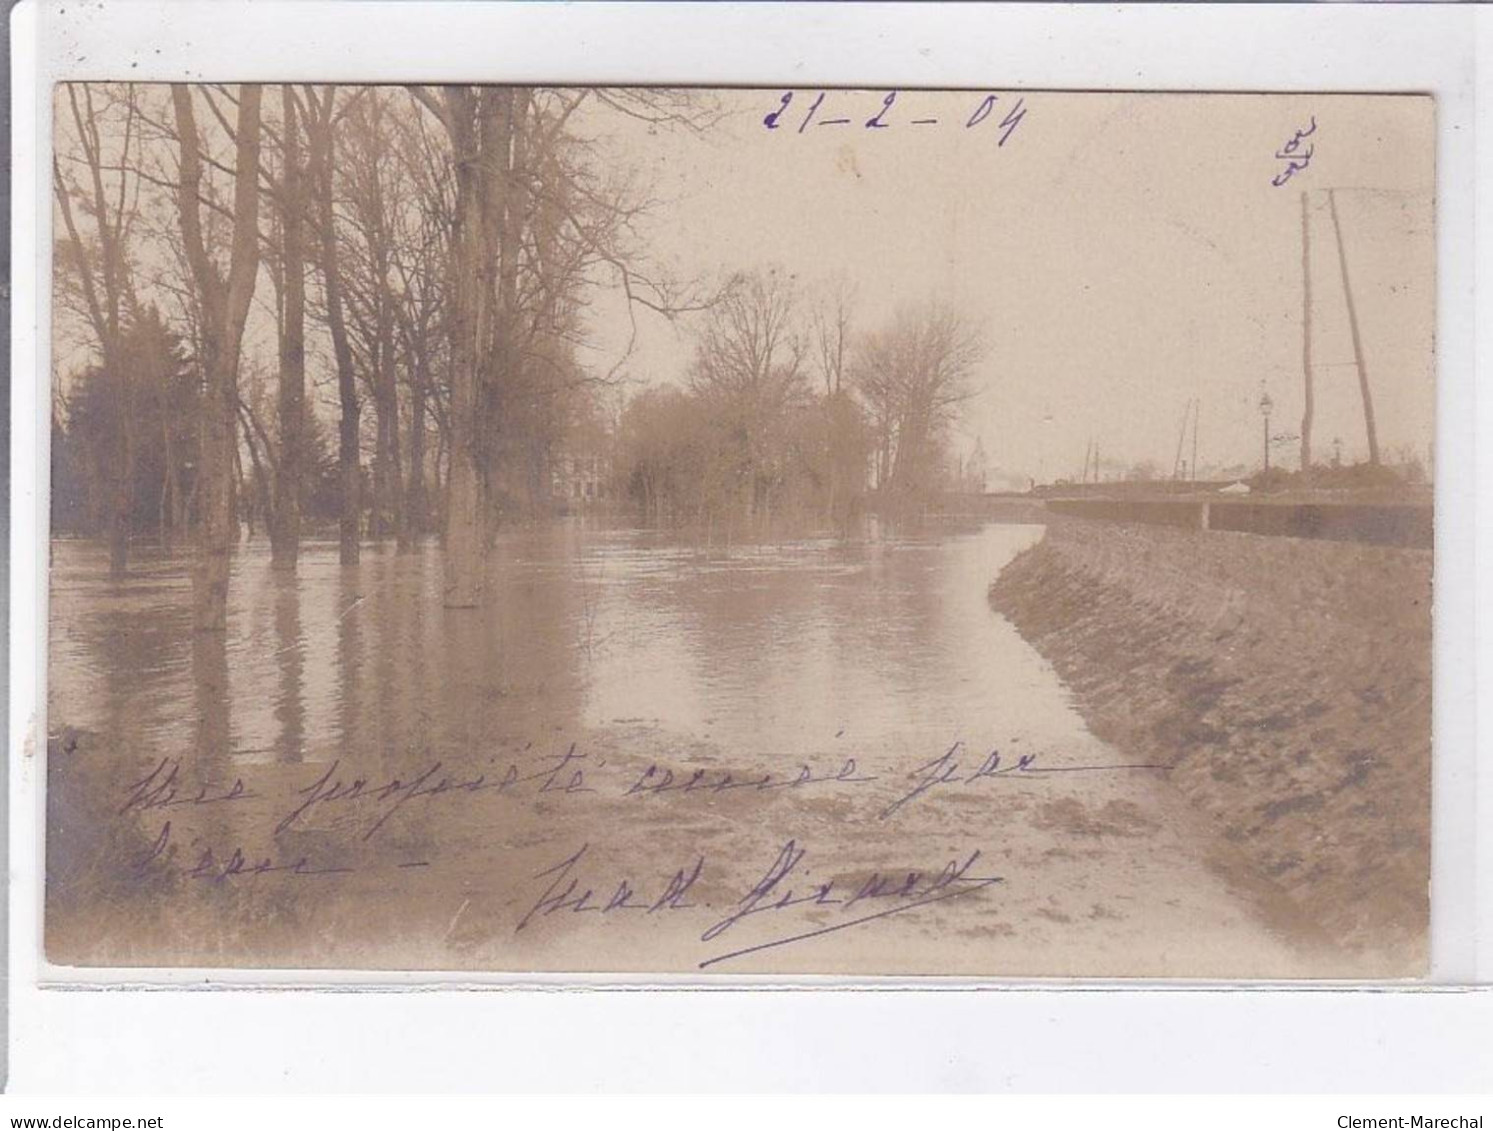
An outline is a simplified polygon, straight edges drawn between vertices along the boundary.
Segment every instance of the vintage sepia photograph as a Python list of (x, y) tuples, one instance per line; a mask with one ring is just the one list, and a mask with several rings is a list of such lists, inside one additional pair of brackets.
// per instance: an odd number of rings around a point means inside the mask
[(1407, 979), (1428, 973), (1436, 271), (1434, 98), (1426, 95), (71, 82), (53, 88), (51, 515), (45, 750), (45, 958), (55, 966), (587, 974), (1199, 979)]

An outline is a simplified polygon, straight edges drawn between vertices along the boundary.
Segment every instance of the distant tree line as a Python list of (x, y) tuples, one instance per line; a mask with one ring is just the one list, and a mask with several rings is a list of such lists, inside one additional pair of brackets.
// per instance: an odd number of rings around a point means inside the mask
[(888, 510), (924, 502), (949, 483), (949, 427), (971, 391), (971, 378), (983, 352), (978, 334), (955, 312), (936, 304), (901, 310), (888, 323), (863, 332), (855, 326), (851, 289), (843, 285), (815, 302), (779, 271), (765, 271), (736, 277), (702, 318), (683, 385), (649, 388), (625, 405), (618, 432), (616, 474), (620, 488), (648, 521), (679, 525), (760, 528), (780, 519), (843, 525), (869, 503)]

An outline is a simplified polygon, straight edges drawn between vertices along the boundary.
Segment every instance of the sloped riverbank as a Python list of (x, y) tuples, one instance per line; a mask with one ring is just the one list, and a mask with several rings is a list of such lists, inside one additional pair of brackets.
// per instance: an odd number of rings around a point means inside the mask
[(1167, 779), (1216, 824), (1236, 868), (1255, 872), (1250, 879), (1278, 891), (1300, 917), (1340, 945), (1370, 955), (1385, 974), (1417, 972), (1427, 956), (1431, 705), (1431, 553), (1426, 551), (1058, 519), (1042, 541), (1012, 561), (991, 587), (990, 599), (1068, 683), (1091, 730), (1136, 761), (1171, 763)]

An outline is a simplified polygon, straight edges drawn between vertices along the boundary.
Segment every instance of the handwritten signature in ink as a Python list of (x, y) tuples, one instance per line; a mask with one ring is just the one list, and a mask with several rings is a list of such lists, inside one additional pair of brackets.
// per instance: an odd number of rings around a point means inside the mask
[(690, 867), (677, 870), (656, 897), (649, 898), (632, 878), (621, 878), (615, 885), (605, 884), (601, 891), (581, 878), (579, 869), (589, 850), (589, 844), (583, 844), (578, 850), (558, 863), (536, 874), (534, 878), (550, 880), (543, 892), (515, 927), (515, 933), (523, 930), (537, 917), (545, 917), (560, 912), (607, 915), (624, 911), (641, 912), (651, 915), (664, 911), (679, 911), (695, 906), (684, 898), (698, 880), (706, 863), (702, 855)]
[[(809, 940), (933, 904), (971, 894), (1003, 881), (1003, 876), (975, 875), (971, 871), (982, 854), (976, 849), (961, 860), (951, 860), (936, 873), (912, 871), (887, 875), (874, 871), (858, 884), (842, 886), (834, 879), (796, 888), (786, 882), (793, 878), (802, 886), (808, 870), (799, 871), (808, 851), (789, 839), (761, 879), (737, 903), (731, 911), (701, 934), (701, 942), (710, 942), (748, 920), (765, 916), (772, 922), (791, 908), (829, 909), (848, 916), (819, 927), (787, 934), (712, 956), (698, 963), (700, 970), (744, 956)], [(862, 913), (850, 915), (853, 908)]]
[[(727, 913), (702, 932), (699, 940), (708, 944), (747, 921), (784, 923), (792, 909), (833, 912), (841, 916), (827, 925), (781, 934), (709, 957), (697, 964), (702, 969), (766, 950), (783, 947), (970, 894), (1003, 881), (1001, 876), (974, 874), (973, 868), (982, 855), (978, 849), (950, 861), (936, 872), (912, 871), (889, 873), (874, 871), (857, 883), (834, 879), (808, 883), (807, 850), (792, 838), (779, 849), (773, 863)], [(562, 860), (533, 876), (548, 883), (513, 929), (518, 934), (537, 920), (558, 914), (606, 917), (627, 913), (647, 917), (697, 908), (698, 900), (690, 898), (708, 864), (703, 854), (658, 882), (643, 883), (627, 877), (597, 880), (588, 857), (591, 845), (585, 844)]]
[(1295, 131), (1293, 138), (1275, 153), (1275, 159), (1287, 162), (1286, 166), (1272, 178), (1271, 184), (1281, 188), (1296, 174), (1306, 170), (1314, 152), (1314, 143), (1307, 143), (1303, 150), (1303, 141), (1314, 134), (1317, 128), (1316, 118), (1312, 115), (1309, 127)]

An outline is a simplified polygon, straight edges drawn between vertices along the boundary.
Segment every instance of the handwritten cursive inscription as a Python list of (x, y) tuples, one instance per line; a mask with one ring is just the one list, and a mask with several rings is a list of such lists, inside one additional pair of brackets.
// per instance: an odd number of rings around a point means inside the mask
[(741, 789), (762, 790), (793, 788), (825, 783), (860, 784), (875, 781), (876, 777), (858, 774), (856, 759), (850, 758), (845, 761), (836, 773), (816, 773), (808, 764), (801, 765), (797, 775), (780, 777), (770, 772), (738, 780), (732, 772), (697, 769), (687, 776), (676, 775), (672, 769), (651, 764), (626, 791), (626, 796), (703, 792), (720, 793)]
[[(480, 794), (599, 808), (600, 829), (609, 810), (619, 815), (689, 797), (727, 821), (728, 798), (832, 795), (836, 803), (888, 779), (887, 794), (871, 793), (882, 822), (929, 794), (980, 787), (1000, 779), (1038, 780), (1073, 773), (1170, 769), (1163, 765), (1047, 765), (1036, 752), (1009, 758), (994, 748), (983, 754), (960, 739), (936, 757), (896, 776), (865, 771), (854, 756), (782, 770), (736, 770), (680, 764), (591, 756), (574, 744), (522, 766), (515, 762), (458, 768), (428, 754), (408, 773), (358, 777), (340, 759), (280, 788), (236, 816), (260, 815), (272, 837), (310, 826), (322, 832), (316, 857), (258, 841), (253, 828), (234, 822), (235, 834), (190, 832), (198, 807), (232, 804), (257, 796), (236, 778), (231, 785), (199, 785), (191, 771), (169, 758), (123, 788), (116, 809), (118, 821), (149, 824), (147, 845), (123, 859), (137, 878), (170, 875), (207, 890), (226, 884), (337, 882), (350, 873), (383, 873), (462, 864), (460, 848), (421, 841), (420, 859), (408, 859), (394, 835), (370, 851), (348, 842), (368, 843), (410, 804), (427, 805)], [(739, 859), (714, 859), (685, 847), (677, 858), (630, 866), (616, 864), (615, 849), (592, 838), (578, 847), (561, 841), (538, 850), (553, 854), (542, 868), (526, 858), (505, 874), (518, 882), (495, 890), (522, 912), (512, 929), (516, 935), (556, 916), (569, 923), (627, 920), (684, 926), (706, 951), (697, 968), (705, 969), (965, 896), (1004, 881), (979, 866), (980, 850), (959, 850), (940, 869), (834, 871), (810, 860), (801, 836), (782, 843), (765, 869), (738, 872)]]
[(1080, 765), (1068, 766), (1038, 766), (1036, 754), (1023, 754), (1012, 764), (1003, 764), (1002, 754), (997, 750), (990, 751), (976, 768), (965, 773), (957, 756), (965, 749), (964, 742), (955, 743), (941, 756), (916, 768), (906, 776), (915, 780), (912, 788), (878, 813), (878, 820), (886, 820), (909, 803), (940, 786), (967, 786), (978, 782), (1016, 775), (1032, 778), (1040, 778), (1056, 774), (1156, 770), (1163, 771), (1172, 768), (1165, 764)]
[(873, 872), (856, 886), (842, 886), (834, 879), (796, 889), (786, 882), (798, 875), (800, 882), (807, 876), (799, 871), (808, 851), (789, 839), (761, 879), (738, 901), (733, 910), (702, 933), (701, 942), (710, 942), (748, 920), (766, 916), (774, 920), (792, 908), (831, 908), (845, 916), (857, 907), (863, 912), (824, 926), (783, 935), (707, 958), (697, 965), (702, 969), (751, 954), (792, 944), (878, 920), (938, 902), (967, 895), (1003, 881), (1003, 876), (975, 876), (970, 872), (982, 853), (973, 850), (962, 861), (952, 860), (934, 875), (913, 871), (891, 875)]
[[(403, 807), (415, 801), (484, 793), (561, 797), (605, 794), (625, 797), (786, 790), (822, 785), (862, 785), (878, 779), (861, 772), (855, 759), (848, 758), (835, 769), (801, 764), (797, 772), (783, 775), (768, 770), (739, 777), (732, 771), (699, 768), (677, 770), (653, 762), (634, 777), (607, 781), (597, 775), (608, 763), (592, 759), (573, 744), (562, 754), (540, 760), (538, 768), (527, 773), (511, 762), (501, 774), (451, 771), (439, 759), (414, 774), (378, 780), (342, 774), (340, 761), (335, 761), (315, 780), (294, 792), (298, 800), (280, 816), (273, 832), (279, 835), (321, 808), (369, 808), (372, 816), (360, 839), (371, 840)], [(233, 800), (246, 795), (239, 784), (222, 796), (210, 795), (207, 800)]]
[(302, 800), (282, 817), (274, 830), (276, 834), (284, 832), (316, 807), (357, 802), (372, 802), (383, 809), (363, 834), (362, 840), (370, 840), (399, 809), (415, 799), (484, 792), (504, 793), (522, 786), (536, 786), (533, 792), (571, 794), (596, 792), (586, 783), (585, 772), (581, 765), (587, 757), (572, 744), (565, 753), (552, 759), (553, 765), (542, 766), (539, 771), (525, 775), (512, 763), (501, 776), (493, 777), (483, 773), (466, 776), (443, 773), (444, 763), (438, 760), (423, 771), (407, 780), (395, 777), (379, 782), (360, 777), (346, 779), (339, 774), (340, 761), (334, 761), (318, 779), (298, 792)]
[(602, 885), (601, 889), (583, 882), (576, 872), (590, 848), (585, 843), (578, 850), (558, 863), (536, 874), (534, 879), (550, 879), (544, 891), (517, 924), (515, 933), (521, 931), (537, 917), (551, 915), (558, 912), (608, 914), (630, 911), (651, 915), (659, 912), (683, 910), (695, 906), (684, 898), (698, 880), (706, 863), (702, 855), (690, 867), (678, 869), (662, 888), (661, 893), (651, 900), (641, 892), (633, 879), (625, 877)]
[(1288, 163), (1271, 179), (1271, 184), (1277, 187), (1283, 187), (1297, 174), (1306, 170), (1314, 153), (1314, 143), (1308, 143), (1303, 147), (1304, 140), (1314, 134), (1317, 128), (1315, 117), (1311, 116), (1309, 127), (1296, 131), (1291, 140), (1275, 153), (1275, 158)]
[[(347, 874), (355, 869), (341, 866), (317, 867), (312, 865), (308, 856), (302, 855), (290, 862), (271, 856), (250, 856), (242, 846), (236, 845), (221, 855), (210, 846), (202, 848), (194, 866), (181, 873), (189, 879), (208, 880), (219, 883), (232, 878), (282, 874), (298, 877)], [(143, 875), (153, 864), (174, 855), (172, 822), (167, 820), (147, 851), (135, 863), (134, 870), (137, 875)]]
[(183, 790), (180, 779), (181, 771), (179, 759), (164, 758), (143, 778), (125, 787), (126, 799), (118, 811), (121, 816), (130, 813), (186, 806), (199, 806), (248, 800), (256, 796), (245, 788), (242, 779), (236, 778), (230, 787), (217, 788), (202, 784), (194, 791), (189, 788)]

